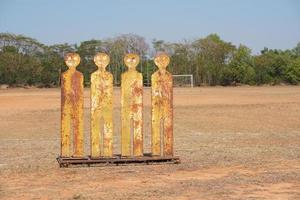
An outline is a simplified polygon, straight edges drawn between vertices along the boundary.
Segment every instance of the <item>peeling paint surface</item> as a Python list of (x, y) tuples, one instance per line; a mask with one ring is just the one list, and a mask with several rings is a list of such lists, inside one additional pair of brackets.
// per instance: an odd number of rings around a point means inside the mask
[[(61, 157), (71, 157), (69, 156), (77, 157), (82, 157), (84, 153), (83, 140), (83, 103), (84, 99), (83, 92), (83, 74), (76, 70), (76, 66), (79, 64), (80, 60), (79, 54), (71, 53), (66, 55), (65, 60), (69, 68), (67, 71), (62, 74), (61, 81)], [(73, 131), (73, 151), (71, 151), (71, 135)]]
[[(121, 152), (122, 156), (139, 156), (143, 156), (143, 79), (142, 74), (136, 71), (136, 66), (138, 65), (139, 59), (138, 55), (134, 54), (127, 54), (124, 59), (125, 63), (129, 70), (125, 72), (121, 75), (121, 121), (122, 125), (121, 136)], [(133, 147), (131, 147), (131, 129), (133, 133)]]
[[(113, 157), (113, 76), (109, 71), (105, 71), (105, 67), (109, 64), (109, 58), (106, 54), (100, 53), (95, 56), (94, 60), (99, 69), (91, 74), (91, 157), (98, 157), (102, 156), (107, 157)], [(103, 124), (103, 128), (101, 131), (101, 121)]]
[[(151, 78), (152, 88), (151, 93), (152, 114), (151, 118), (152, 124), (151, 123), (152, 135), (152, 139), (151, 143), (152, 155), (157, 156), (162, 154), (165, 156), (173, 156), (173, 81), (172, 74), (165, 69), (169, 63), (169, 57), (165, 54), (160, 54), (155, 59), (155, 64), (158, 66), (159, 70), (152, 74)], [(161, 149), (161, 144), (163, 144), (163, 152)]]

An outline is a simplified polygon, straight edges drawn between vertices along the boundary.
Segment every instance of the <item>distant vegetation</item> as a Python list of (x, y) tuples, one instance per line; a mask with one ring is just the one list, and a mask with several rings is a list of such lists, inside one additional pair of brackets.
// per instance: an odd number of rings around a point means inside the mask
[(68, 52), (76, 52), (80, 54), (81, 58), (81, 62), (78, 68), (84, 75), (85, 79), (85, 85), (89, 85), (90, 79), (90, 74), (97, 68), (93, 62), (93, 57), (96, 52), (105, 52), (109, 54), (111, 58), (111, 62), (108, 69), (114, 75), (114, 85), (120, 85), (120, 74), (126, 69), (123, 63), (123, 55), (129, 52), (135, 52), (141, 56), (141, 61), (137, 69), (143, 73), (145, 85), (150, 85), (150, 79), (151, 75), (156, 69), (153, 62), (153, 55), (158, 52), (165, 51), (170, 55), (171, 61), (168, 70), (175, 74), (194, 74), (194, 83), (196, 86), (205, 85), (231, 85), (244, 84), (255, 85), (268, 84), (273, 85), (282, 83), (295, 85), (300, 83), (300, 42), (295, 48), (283, 51), (281, 50), (264, 48), (259, 55), (252, 55), (250, 49), (244, 45), (235, 46), (229, 42), (223, 41), (217, 34), (211, 34), (204, 38), (200, 38), (192, 41), (186, 41), (179, 43), (169, 43), (162, 40), (153, 40), (151, 45), (147, 44), (144, 38), (140, 36), (132, 34), (127, 34), (112, 38), (103, 40), (92, 40), (81, 42), (80, 45), (60, 44), (49, 46), (42, 44), (36, 40), (25, 36), (5, 33), (0, 33), (0, 84), (7, 84), (11, 86), (18, 86), (31, 85), (41, 87), (54, 87), (59, 86), (61, 72), (65, 71), (66, 67), (63, 60), (63, 55)]

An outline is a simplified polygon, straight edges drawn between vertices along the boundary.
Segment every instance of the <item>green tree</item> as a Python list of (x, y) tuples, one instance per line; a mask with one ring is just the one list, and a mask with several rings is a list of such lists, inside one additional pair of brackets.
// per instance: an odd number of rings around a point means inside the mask
[(266, 51), (262, 54), (255, 57), (255, 62), (256, 80), (257, 84), (277, 84), (285, 80), (285, 72), (287, 67), (291, 61), (291, 56), (288, 54), (284, 52), (277, 50), (270, 50)]
[[(212, 85), (217, 85), (222, 83), (222, 78), (223, 78), (222, 74), (225, 69), (226, 65), (232, 56), (234, 49), (235, 51), (235, 46), (230, 43), (224, 41), (220, 39), (220, 37), (216, 34), (211, 34), (205, 38), (196, 40), (193, 44), (196, 51), (195, 56), (197, 58), (198, 68), (200, 65), (202, 69), (197, 71), (202, 74), (196, 75), (196, 81), (197, 83), (201, 81), (205, 84)], [(203, 80), (199, 80), (198, 77), (202, 79)]]
[(40, 77), (41, 77), (42, 66), (38, 58), (28, 55), (20, 53), (18, 53), (18, 50), (14, 47), (10, 46), (6, 46), (2, 51), (0, 54), (0, 82), (12, 85), (32, 85), (36, 83), (40, 83), (41, 81)]
[(224, 75), (225, 84), (227, 82), (228, 85), (228, 80), (235, 83), (250, 84), (254, 84), (255, 82), (255, 71), (253, 67), (254, 65), (254, 60), (251, 54), (251, 50), (247, 47), (243, 45), (240, 45), (234, 52), (231, 60), (227, 68), (228, 71)]
[(296, 59), (289, 64), (285, 71), (285, 73), (284, 77), (286, 82), (291, 84), (296, 85), (300, 83), (300, 58), (298, 58)]
[(44, 55), (40, 58), (42, 67), (43, 67), (41, 74), (41, 79), (42, 85), (46, 87), (50, 87), (59, 86), (60, 84), (60, 80), (61, 72), (66, 70), (67, 68), (64, 63), (64, 61), (62, 57), (57, 53), (53, 52), (49, 52), (45, 55)]

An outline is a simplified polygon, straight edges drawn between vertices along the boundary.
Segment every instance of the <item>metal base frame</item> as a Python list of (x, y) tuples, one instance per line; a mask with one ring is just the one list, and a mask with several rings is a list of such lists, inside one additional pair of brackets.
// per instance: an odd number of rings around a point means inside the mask
[(147, 155), (147, 153), (140, 157), (124, 157), (119, 154), (116, 154), (112, 157), (98, 157), (96, 158), (88, 156), (84, 157), (63, 157), (59, 156), (56, 158), (58, 163), (61, 168), (63, 167), (67, 167), (77, 165), (86, 166), (103, 165), (101, 166), (114, 165), (118, 165), (139, 164), (163, 164), (161, 163), (179, 164), (181, 159), (177, 156), (152, 156), (152, 155), (148, 153)]

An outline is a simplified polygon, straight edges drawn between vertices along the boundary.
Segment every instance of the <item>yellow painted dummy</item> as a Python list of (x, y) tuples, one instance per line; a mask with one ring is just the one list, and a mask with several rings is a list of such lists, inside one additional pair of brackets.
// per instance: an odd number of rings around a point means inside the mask
[(143, 79), (142, 74), (135, 70), (139, 62), (139, 56), (135, 54), (127, 54), (124, 58), (125, 65), (128, 67), (128, 71), (124, 72), (121, 76), (121, 121), (122, 125), (121, 140), (121, 152), (122, 156), (132, 156), (131, 147), (131, 129), (133, 133), (133, 156), (143, 156)]
[[(163, 156), (173, 156), (173, 83), (172, 74), (165, 70), (170, 61), (169, 57), (166, 53), (161, 53), (156, 56), (154, 60), (159, 69), (151, 75), (152, 93), (152, 140), (151, 145), (152, 151), (152, 155), (157, 156), (161, 155), (161, 144), (163, 144)], [(161, 138), (161, 132), (164, 133)]]
[[(98, 66), (98, 70), (92, 73), (91, 78), (91, 156), (94, 157), (104, 156), (107, 157), (113, 157), (113, 104), (113, 76), (110, 72), (106, 71), (106, 68), (109, 63), (110, 59), (108, 55), (104, 53), (99, 53), (94, 56), (94, 63)], [(103, 129), (101, 129), (101, 125), (100, 123), (101, 119), (103, 123)]]
[[(76, 53), (68, 53), (65, 57), (65, 62), (69, 69), (62, 74), (61, 81), (61, 157), (71, 157), (69, 156), (77, 157), (82, 157), (84, 153), (83, 140), (83, 102), (84, 98), (83, 93), (83, 74), (76, 70), (76, 68), (80, 62), (80, 56)], [(71, 134), (73, 129), (73, 153), (70, 149)]]

